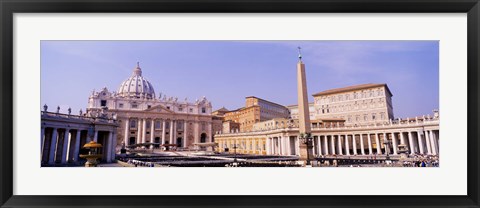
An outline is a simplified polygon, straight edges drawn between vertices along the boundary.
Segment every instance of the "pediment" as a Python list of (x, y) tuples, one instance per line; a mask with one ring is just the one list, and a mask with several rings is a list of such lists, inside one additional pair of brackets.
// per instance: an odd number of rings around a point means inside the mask
[(153, 106), (150, 108), (143, 111), (150, 112), (158, 112), (171, 113), (175, 113), (175, 112), (161, 105), (155, 105), (157, 106)]

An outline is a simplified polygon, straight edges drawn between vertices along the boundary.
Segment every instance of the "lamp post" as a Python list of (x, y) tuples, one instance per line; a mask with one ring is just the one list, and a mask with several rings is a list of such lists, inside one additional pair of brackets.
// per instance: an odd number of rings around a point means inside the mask
[(313, 138), (311, 137), (311, 133), (301, 133), (299, 137), (299, 138), (303, 144), (306, 144), (307, 150), (307, 157), (306, 164), (307, 166), (311, 165), (310, 160), (310, 151), (313, 146), (312, 144)]
[(238, 162), (237, 161), (236, 154), (236, 149), (238, 148), (236, 142), (235, 142), (233, 147), (232, 147), (234, 150), (234, 163)]

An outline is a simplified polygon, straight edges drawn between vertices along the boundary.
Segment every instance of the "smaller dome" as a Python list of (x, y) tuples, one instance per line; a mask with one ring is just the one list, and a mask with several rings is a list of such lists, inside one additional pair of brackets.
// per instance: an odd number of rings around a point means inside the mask
[(140, 67), (138, 61), (137, 64), (136, 68), (134, 68), (132, 76), (130, 77), (121, 84), (118, 91), (118, 95), (122, 97), (126, 97), (143, 98), (151, 99), (155, 98), (155, 93), (152, 84), (143, 77), (142, 76), (142, 71)]

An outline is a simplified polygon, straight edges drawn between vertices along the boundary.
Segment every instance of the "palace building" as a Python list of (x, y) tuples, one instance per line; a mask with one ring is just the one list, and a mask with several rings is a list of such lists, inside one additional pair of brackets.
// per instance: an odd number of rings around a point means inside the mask
[(259, 98), (252, 96), (248, 96), (250, 97), (246, 97), (245, 106), (239, 109), (223, 113), (224, 121), (232, 121), (240, 124), (240, 131), (249, 131), (253, 129), (254, 124), (263, 121), (269, 120), (275, 118), (289, 118), (289, 111), (285, 106), (272, 102)]
[(195, 144), (212, 142), (212, 105), (205, 97), (198, 99), (194, 102), (189, 102), (186, 97), (183, 101), (173, 97), (168, 97), (160, 93), (157, 98), (153, 85), (146, 78), (142, 76), (142, 70), (138, 63), (131, 76), (121, 83), (117, 91), (109, 91), (106, 87), (97, 92), (93, 91), (88, 100), (88, 104), (87, 113), (104, 111), (116, 114), (119, 126), (116, 137), (117, 143), (117, 150), (123, 145), (145, 144), (152, 143), (157, 145), (170, 144), (175, 144), (180, 148), (192, 148)]
[[(314, 102), (305, 104), (309, 110), (309, 121), (307, 120), (313, 140), (313, 153), (315, 157), (332, 155), (341, 156), (384, 155), (398, 155), (399, 146), (402, 145), (407, 148), (411, 155), (419, 154), (424, 155), (439, 155), (439, 115), (438, 110), (434, 110), (433, 116), (428, 115), (418, 116), (414, 118), (394, 118), (393, 114), (392, 93), (386, 84), (363, 84), (341, 88), (328, 90), (313, 94)], [(274, 116), (264, 120), (252, 122), (252, 128), (242, 128), (238, 131), (222, 131), (215, 135), (215, 140), (218, 144), (217, 152), (238, 147), (236, 152), (248, 154), (277, 155), (295, 155), (300, 156), (299, 110), (297, 105), (288, 106), (290, 116)], [(300, 59), (299, 66), (304, 67)]]

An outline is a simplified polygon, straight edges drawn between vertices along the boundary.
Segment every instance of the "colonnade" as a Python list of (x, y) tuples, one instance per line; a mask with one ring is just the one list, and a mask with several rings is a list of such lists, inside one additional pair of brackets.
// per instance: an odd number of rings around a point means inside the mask
[(384, 155), (386, 154), (395, 155), (399, 154), (399, 145), (404, 144), (408, 149), (408, 153), (412, 155), (416, 154), (429, 155), (439, 155), (439, 135), (438, 130), (423, 130), (421, 131), (410, 131), (388, 132), (381, 132), (349, 133), (342, 133), (313, 135), (313, 154), (318, 156), (323, 155)]
[[(88, 129), (49, 127), (41, 126), (41, 148), (40, 153), (42, 162), (51, 165), (58, 163), (62, 164), (66, 164), (70, 162), (74, 163), (79, 161), (80, 150), (84, 144), (89, 142), (92, 140), (103, 145), (103, 149), (102, 152), (104, 161), (111, 162), (115, 159), (115, 149), (116, 143), (115, 136), (115, 131), (106, 131), (94, 130), (93, 137), (88, 137)], [(99, 142), (99, 133), (107, 138), (102, 138)]]

